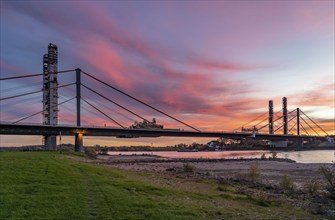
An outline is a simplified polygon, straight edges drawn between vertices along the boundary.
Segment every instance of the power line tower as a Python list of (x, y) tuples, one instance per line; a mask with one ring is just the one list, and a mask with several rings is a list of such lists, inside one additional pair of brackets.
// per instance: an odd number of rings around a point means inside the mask
[[(50, 43), (48, 46), (48, 53), (43, 56), (43, 125), (58, 125), (58, 82), (57, 78), (58, 66), (58, 49), (56, 45)], [(45, 150), (56, 150), (56, 136), (45, 136), (44, 138)]]

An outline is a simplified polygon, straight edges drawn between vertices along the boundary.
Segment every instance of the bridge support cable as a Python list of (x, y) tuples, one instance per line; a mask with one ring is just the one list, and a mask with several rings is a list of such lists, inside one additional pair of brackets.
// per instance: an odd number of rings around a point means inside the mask
[[(257, 126), (268, 120), (268, 117), (264, 118), (264, 119), (253, 126), (255, 128), (257, 128)], [(268, 122), (265, 126), (261, 126), (263, 127), (257, 129), (258, 131), (268, 126), (269, 124)], [(269, 113), (267, 113), (267, 112), (262, 115), (262, 116)], [(258, 118), (260, 118), (259, 116)], [(274, 120), (273, 122), (275, 122)], [(243, 126), (242, 127), (243, 129)]]
[[(249, 124), (255, 121), (260, 118), (261, 118), (266, 115), (267, 115), (267, 112), (264, 113), (258, 116), (252, 120), (242, 125), (241, 127), (244, 127)], [(240, 128), (239, 126), (237, 129), (233, 129), (235, 130), (239, 130)]]
[(267, 119), (269, 118), (266, 118), (254, 125), (254, 127), (255, 127), (259, 125), (265, 121), (269, 120)]
[(81, 84), (82, 86), (92, 92), (105, 99), (121, 108), (128, 112), (149, 123), (154, 124), (143, 117), (130, 110), (123, 106), (117, 103), (105, 96), (88, 87), (83, 84)]
[(313, 132), (317, 134), (317, 136), (320, 136), (316, 130), (315, 132), (315, 129), (311, 126), (309, 124), (303, 117), (300, 118), (306, 123), (309, 128), (313, 130)]
[(69, 84), (61, 85), (56, 87), (52, 87), (49, 89), (57, 89), (66, 87), (71, 86), (77, 83), (67, 83)]
[[(92, 114), (93, 116), (101, 118), (102, 116), (102, 114), (84, 102), (80, 102), (82, 103), (81, 106), (81, 112), (84, 113), (82, 112), (87, 112), (88, 114)], [(90, 125), (94, 127), (95, 126), (94, 122), (92, 125), (91, 122), (90, 123), (89, 118), (92, 116), (87, 116), (88, 120), (87, 121), (85, 116), (81, 121), (82, 122)]]
[(178, 119), (156, 108), (136, 98), (135, 97), (128, 94), (124, 92), (119, 89), (115, 88), (115, 87), (110, 85), (87, 73), (83, 71), (82, 71), (85, 75), (103, 84), (120, 93), (142, 104), (164, 115), (186, 126), (190, 128), (199, 132), (200, 132), (200, 130)]
[[(137, 120), (133, 118), (135, 117), (132, 117), (128, 116), (128, 114), (123, 113), (111, 107), (111, 105), (108, 105), (109, 103), (102, 101), (94, 100), (94, 102), (95, 104), (100, 106), (107, 110), (112, 112), (122, 117), (128, 121), (131, 123), (129, 124), (135, 123), (133, 122)], [(121, 123), (123, 124), (127, 124), (127, 122), (123, 122), (125, 123)], [(132, 114), (131, 116), (133, 116)]]
[(323, 129), (315, 122), (313, 121), (315, 120), (313, 120), (306, 114), (301, 110), (299, 111), (304, 115), (311, 121), (321, 130), (328, 136), (330, 135)]
[[(274, 133), (278, 131), (279, 130), (284, 127), (284, 123), (274, 131)], [(296, 116), (293, 117), (287, 121), (287, 126), (288, 124), (288, 123), (294, 119), (295, 117)], [(287, 135), (287, 134), (286, 133), (286, 135)]]
[(297, 122), (295, 122), (293, 126), (292, 125), (288, 132), (289, 133), (294, 129), (297, 124)]
[(0, 101), (2, 101), (14, 98), (25, 96), (38, 93), (44, 91), (41, 89), (33, 92), (30, 92), (18, 95), (6, 97), (4, 98), (0, 98)]
[[(35, 91), (22, 94), (13, 96), (6, 97), (4, 98), (0, 98), (0, 101), (6, 100), (19, 97), (25, 96), (38, 93), (43, 91), (43, 89), (42, 89)], [(64, 85), (62, 85), (55, 88), (60, 88), (70, 86), (75, 84), (76, 83), (72, 83)]]
[(112, 121), (116, 124), (120, 126), (120, 127), (125, 129), (125, 127), (116, 121), (105, 113), (96, 107), (92, 104), (87, 101), (81, 97), (82, 100), (96, 110)]
[[(7, 80), (15, 79), (26, 78), (30, 77), (41, 76), (45, 74), (43, 73), (38, 73), (40, 74), (35, 74), (25, 75), (10, 77), (0, 78), (0, 81)], [(55, 73), (62, 73), (71, 72), (75, 70), (66, 70), (62, 71), (54, 72)]]
[(26, 75), (18, 76), (10, 77), (0, 78), (0, 81), (7, 80), (16, 79), (25, 78), (39, 76), (45, 75), (42, 73), (38, 74), (34, 74)]
[(302, 124), (301, 122), (300, 125), (303, 130), (304, 130), (307, 135), (309, 135), (309, 133), (308, 132)]
[[(242, 128), (246, 125), (250, 124), (251, 122), (255, 121), (260, 118), (266, 115), (268, 115), (268, 112), (266, 112), (256, 118), (247, 123), (243, 125), (242, 124)], [(268, 120), (268, 117), (265, 118), (256, 124), (252, 126), (255, 127), (256, 127), (264, 122)], [(265, 124), (267, 125), (260, 127), (262, 128), (260, 128), (256, 130), (260, 130), (269, 125), (269, 123)], [(281, 111), (279, 111), (274, 114), (275, 115)], [(274, 122), (273, 120), (272, 123)], [(235, 130), (237, 130), (236, 128)]]
[(284, 124), (283, 124), (277, 128), (274, 132), (275, 133), (282, 128), (283, 128)]
[(30, 88), (34, 87), (35, 89), (37, 85), (39, 89), (39, 86), (40, 88), (41, 82), (33, 82), (35, 83), (23, 84), (25, 85), (16, 86), (8, 88), (3, 89), (1, 88), (0, 87), (0, 92), (1, 94), (9, 92), (16, 91), (19, 89), (23, 89), (24, 86), (24, 89)]
[[(273, 120), (273, 124), (274, 123), (279, 120), (283, 118), (284, 116), (283, 115), (277, 118), (278, 119)], [(268, 122), (267, 124), (258, 129), (259, 130), (260, 130), (268, 126), (269, 124)], [(293, 110), (291, 111), (286, 115), (288, 115), (294, 112), (296, 110)], [(278, 129), (277, 129), (273, 132), (275, 133)], [(280, 126), (280, 128), (284, 127), (282, 126), (284, 125)], [(264, 119), (263, 121), (265, 121)]]
[(17, 105), (21, 105), (21, 106), (26, 103), (29, 105), (30, 104), (36, 103), (36, 102), (40, 103), (40, 96), (35, 96), (37, 97), (32, 97), (26, 98), (23, 100), (19, 102), (12, 100), (14, 101), (7, 102), (3, 104), (1, 103), (0, 107), (2, 112), (12, 111), (10, 110), (14, 109), (17, 109)]
[[(22, 118), (12, 123), (13, 124), (15, 124), (24, 120), (30, 118), (34, 116), (42, 113), (43, 111), (43, 110), (36, 113), (30, 115)], [(59, 106), (70, 101), (74, 99), (75, 97), (72, 98), (57, 104), (57, 106)]]

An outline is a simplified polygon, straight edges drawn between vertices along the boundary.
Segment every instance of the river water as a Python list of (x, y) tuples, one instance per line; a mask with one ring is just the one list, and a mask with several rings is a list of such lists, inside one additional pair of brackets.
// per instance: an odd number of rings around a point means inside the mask
[[(221, 151), (199, 152), (187, 152), (165, 151), (154, 151), (150, 152), (146, 151), (131, 151), (127, 152), (123, 151), (111, 151), (107, 154), (112, 155), (135, 155), (151, 154), (164, 157), (171, 158), (199, 158), (220, 159), (224, 158), (227, 159), (250, 158), (260, 158), (264, 153), (267, 158), (272, 155), (270, 151)], [(310, 151), (277, 151), (277, 158), (286, 158), (294, 160), (299, 163), (333, 163), (335, 160), (335, 150), (314, 150)]]

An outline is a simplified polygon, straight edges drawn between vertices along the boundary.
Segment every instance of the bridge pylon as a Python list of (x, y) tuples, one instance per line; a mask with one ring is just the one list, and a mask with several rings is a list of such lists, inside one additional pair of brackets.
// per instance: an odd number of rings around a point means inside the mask
[(274, 133), (273, 128), (273, 101), (271, 100), (269, 100), (269, 134), (273, 134)]
[[(75, 69), (76, 73), (76, 101), (77, 119), (77, 127), (80, 127), (81, 125), (81, 115), (80, 111), (81, 105), (81, 71), (80, 67)], [(83, 150), (83, 134), (81, 133), (76, 133), (75, 138), (75, 152), (82, 152)]]
[[(57, 45), (49, 43), (48, 48), (48, 53), (43, 56), (43, 124), (48, 125), (58, 125), (58, 82), (57, 78), (58, 68), (58, 50)], [(46, 135), (44, 138), (44, 149), (48, 151), (54, 151), (57, 147), (56, 136)]]
[(76, 107), (77, 113), (77, 126), (80, 127), (81, 125), (80, 115), (81, 113), (80, 114), (81, 96), (81, 70), (82, 69), (79, 68), (75, 69), (76, 73), (76, 99), (77, 109)]
[(288, 119), (287, 104), (287, 99), (288, 98), (284, 97), (282, 99), (283, 109), (282, 107), (283, 119), (283, 134), (286, 135), (288, 134)]
[(296, 110), (296, 116), (297, 126), (296, 124), (297, 128), (297, 135), (300, 135), (300, 110), (298, 107)]

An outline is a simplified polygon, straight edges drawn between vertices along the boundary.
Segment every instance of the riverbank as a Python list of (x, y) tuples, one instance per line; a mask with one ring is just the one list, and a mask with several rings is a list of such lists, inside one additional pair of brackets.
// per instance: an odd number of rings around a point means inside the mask
[[(129, 167), (133, 161), (129, 161), (128, 168), (118, 166), (126, 163), (113, 163), (103, 158), (93, 160), (76, 153), (46, 152), (5, 152), (0, 154), (0, 196), (0, 219), (138, 219), (174, 219), (216, 219), (330, 219), (324, 210), (308, 209), (285, 200), (276, 200), (264, 195), (264, 189), (253, 188), (242, 182), (238, 182), (217, 178), (205, 178), (210, 175), (196, 169), (185, 170), (183, 166), (156, 170), (139, 170)], [(144, 167), (139, 163), (135, 162), (136, 167)], [(251, 188), (255, 194), (249, 193)]]
[(114, 156), (114, 157), (130, 155), (131, 156), (140, 156), (144, 155), (153, 156), (158, 156), (162, 158), (169, 159), (197, 159), (201, 160), (212, 159), (223, 159), (221, 160), (238, 159), (271, 158), (275, 157), (281, 159), (287, 159), (296, 161), (299, 163), (334, 163), (335, 159), (335, 150), (299, 151), (268, 151), (250, 150), (248, 151), (208, 151), (188, 152), (166, 151), (153, 151), (149, 152), (145, 151), (114, 151), (108, 152), (108, 155)]
[(283, 147), (265, 147), (260, 146), (246, 147), (226, 147), (225, 150), (228, 151), (235, 151), (254, 150), (258, 150), (277, 151), (288, 151), (286, 152), (295, 151), (306, 151), (325, 150), (335, 150), (335, 146), (334, 144), (331, 146), (307, 146), (299, 147), (295, 146)]
[[(151, 155), (114, 155), (112, 156), (99, 156), (98, 163), (110, 167), (138, 172), (148, 172), (157, 175), (165, 175), (168, 180), (170, 178), (185, 179), (196, 181), (210, 180), (223, 183), (224, 187), (231, 187), (241, 193), (251, 197), (258, 197), (260, 194), (263, 199), (268, 201), (289, 203), (293, 206), (303, 208), (315, 213), (320, 213), (329, 218), (335, 218), (335, 202), (327, 197), (325, 189), (327, 183), (324, 176), (321, 171), (322, 167), (335, 171), (334, 164), (312, 163), (300, 163), (287, 159), (215, 159), (173, 158), (164, 158)], [(289, 181), (286, 186), (282, 182), (286, 177)], [(313, 192), (309, 191), (312, 186), (310, 184), (314, 184)], [(192, 172), (185, 171), (187, 165)], [(175, 187), (183, 187), (176, 184)]]
[(297, 163), (293, 160), (280, 158), (270, 159), (223, 159), (190, 158), (166, 158), (148, 154), (146, 155), (99, 155), (98, 160), (100, 164), (105, 164), (122, 169), (141, 171), (163, 172), (165, 171), (182, 169), (182, 168), (186, 163), (194, 166), (198, 173), (206, 173), (207, 175), (211, 175), (215, 177), (232, 178), (238, 178), (247, 175), (251, 166), (256, 164), (261, 174), (262, 179), (266, 180), (270, 184), (274, 184), (278, 183), (281, 177), (286, 174), (291, 176), (298, 188), (302, 188), (303, 184), (306, 179), (312, 178), (322, 179), (322, 175), (320, 172), (320, 167), (327, 167), (334, 168), (334, 164), (312, 163)]

